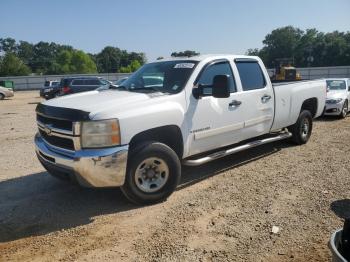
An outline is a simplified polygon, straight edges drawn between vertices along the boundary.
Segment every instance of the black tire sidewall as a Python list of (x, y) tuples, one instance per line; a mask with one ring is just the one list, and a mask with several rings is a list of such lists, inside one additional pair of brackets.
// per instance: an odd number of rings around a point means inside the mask
[(0, 100), (4, 100), (5, 96), (6, 95), (0, 94)]
[[(121, 188), (126, 197), (133, 202), (139, 204), (150, 204), (159, 202), (163, 201), (174, 192), (180, 180), (181, 176), (181, 166), (179, 158), (176, 154), (171, 148), (164, 144), (156, 142), (151, 142), (140, 147), (137, 151), (132, 152), (128, 161), (127, 170), (124, 184)], [(156, 157), (161, 159), (167, 163), (169, 170), (169, 177), (166, 183), (159, 191), (151, 193), (146, 193), (141, 191), (136, 185), (134, 176), (136, 169), (141, 162), (145, 159), (151, 157)]]
[[(293, 139), (297, 144), (303, 144), (307, 143), (311, 135), (313, 126), (312, 117), (311, 113), (309, 111), (305, 110), (301, 112), (296, 123), (293, 127), (292, 129)], [(309, 127), (308, 134), (305, 138), (302, 136), (302, 128), (303, 122), (305, 118), (307, 118), (309, 123)]]

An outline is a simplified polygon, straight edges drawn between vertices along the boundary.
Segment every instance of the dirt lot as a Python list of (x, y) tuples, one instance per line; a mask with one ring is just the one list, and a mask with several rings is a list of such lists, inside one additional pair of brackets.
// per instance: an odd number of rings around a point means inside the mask
[[(34, 152), (33, 139), (36, 129), (34, 108), (40, 100), (37, 92), (17, 92), (14, 99), (0, 101), (0, 261), (103, 261), (107, 260), (122, 261), (305, 261), (326, 261), (331, 258), (327, 243), (332, 231), (340, 227), (342, 222), (335, 214), (350, 208), (350, 117), (344, 120), (320, 119), (315, 122), (313, 135), (309, 143), (303, 146), (294, 146), (286, 142), (268, 145), (219, 160), (201, 167), (191, 168), (183, 167), (183, 180), (177, 191), (164, 203), (152, 206), (138, 207), (127, 202), (118, 189), (84, 189), (59, 181), (47, 174), (36, 159)], [(281, 229), (278, 234), (271, 234), (272, 225)]]

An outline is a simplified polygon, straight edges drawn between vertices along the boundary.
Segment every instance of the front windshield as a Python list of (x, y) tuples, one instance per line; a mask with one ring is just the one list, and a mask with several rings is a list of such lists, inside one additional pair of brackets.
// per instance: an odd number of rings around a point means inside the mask
[(341, 80), (328, 80), (326, 81), (327, 83), (327, 88), (330, 90), (344, 90), (346, 89), (346, 85), (345, 81)]
[(197, 61), (179, 60), (171, 61), (157, 62), (144, 65), (127, 79), (125, 81), (121, 86), (130, 91), (145, 92), (153, 92), (160, 91), (158, 92), (168, 93), (172, 94), (180, 92), (184, 87), (186, 83), (198, 62)]

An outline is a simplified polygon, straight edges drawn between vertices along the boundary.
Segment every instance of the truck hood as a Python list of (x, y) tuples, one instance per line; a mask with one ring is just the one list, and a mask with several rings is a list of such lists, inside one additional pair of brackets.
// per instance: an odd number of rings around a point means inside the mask
[(345, 99), (347, 97), (347, 93), (346, 90), (339, 90), (335, 91), (331, 91), (327, 92), (327, 99), (336, 99), (340, 98)]
[(152, 103), (151, 100), (156, 97), (165, 96), (165, 94), (161, 93), (145, 93), (133, 92), (117, 90), (105, 90), (103, 91), (96, 91), (84, 92), (76, 94), (64, 96), (43, 102), (44, 105), (56, 107), (75, 109), (84, 111), (90, 113), (90, 118), (93, 118), (98, 113), (112, 109), (119, 111), (120, 109), (125, 111), (136, 106), (135, 103), (138, 106), (144, 106), (144, 104)]

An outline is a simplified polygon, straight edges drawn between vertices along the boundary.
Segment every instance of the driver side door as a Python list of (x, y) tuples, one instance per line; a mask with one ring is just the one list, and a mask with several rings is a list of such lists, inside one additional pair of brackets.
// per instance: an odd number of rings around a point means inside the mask
[(230, 93), (230, 97), (226, 98), (215, 98), (212, 96), (207, 96), (197, 99), (191, 94), (188, 114), (193, 114), (187, 118), (192, 120), (190, 126), (191, 145), (189, 151), (189, 155), (194, 155), (239, 142), (244, 124), (244, 113), (241, 106), (234, 75), (229, 61), (225, 60), (217, 60), (209, 63), (205, 66), (195, 82), (195, 85), (212, 85), (214, 77), (217, 75), (225, 75), (229, 76)]

